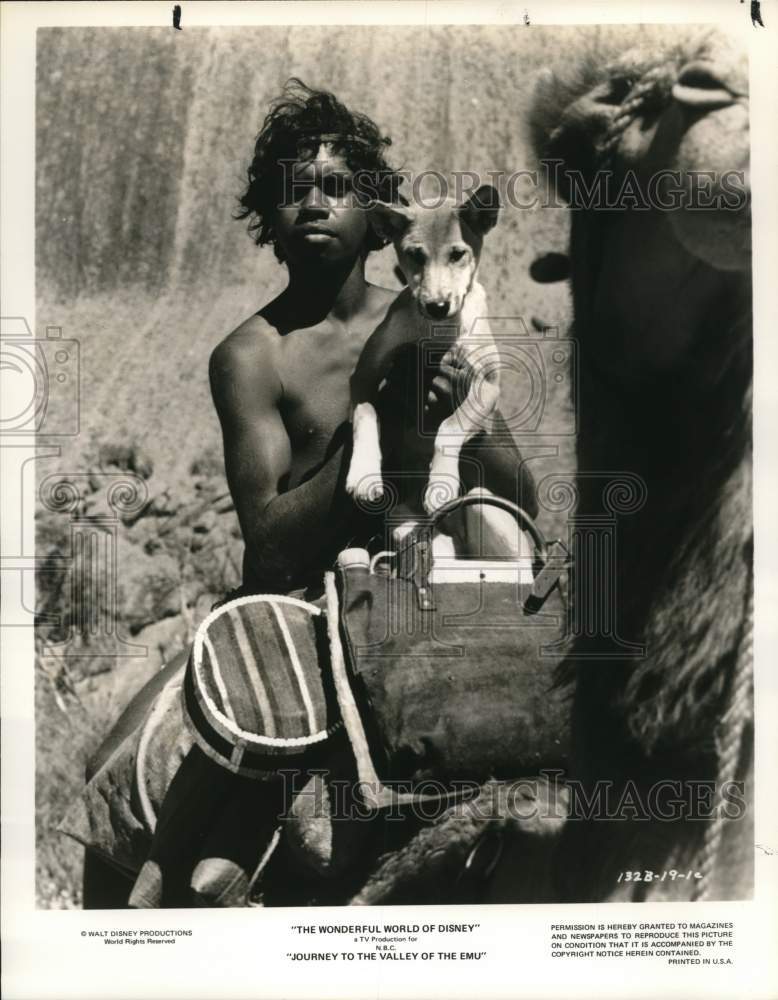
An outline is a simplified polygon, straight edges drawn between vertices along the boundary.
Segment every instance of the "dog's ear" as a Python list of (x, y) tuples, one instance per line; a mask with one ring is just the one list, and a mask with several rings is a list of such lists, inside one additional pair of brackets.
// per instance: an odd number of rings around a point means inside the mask
[(399, 237), (406, 231), (412, 220), (413, 214), (409, 208), (401, 204), (376, 201), (369, 206), (369, 221), (378, 236), (385, 241), (392, 242)]
[(483, 236), (496, 225), (500, 208), (499, 194), (493, 186), (487, 184), (479, 187), (469, 199), (459, 209), (460, 217), (465, 224), (476, 233)]

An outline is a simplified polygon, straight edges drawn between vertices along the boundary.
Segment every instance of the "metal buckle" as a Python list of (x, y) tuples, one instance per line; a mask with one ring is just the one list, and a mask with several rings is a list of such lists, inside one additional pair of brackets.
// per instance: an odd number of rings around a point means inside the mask
[(524, 603), (524, 611), (529, 614), (535, 614), (540, 610), (553, 590), (558, 584), (562, 573), (571, 566), (572, 562), (569, 551), (561, 540), (557, 539), (548, 543), (548, 553), (546, 561), (535, 577), (532, 588)]

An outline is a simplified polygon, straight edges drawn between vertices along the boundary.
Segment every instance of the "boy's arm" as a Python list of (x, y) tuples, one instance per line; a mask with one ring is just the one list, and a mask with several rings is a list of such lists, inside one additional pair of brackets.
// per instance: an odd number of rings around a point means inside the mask
[(283, 491), (291, 466), (291, 446), (279, 411), (281, 385), (262, 338), (247, 342), (228, 339), (213, 351), (209, 370), (212, 394), (222, 428), (227, 479), (241, 527), (253, 578), (281, 590), (297, 585), (308, 570), (317, 568), (320, 555), (349, 514), (341, 486), (345, 458), (350, 450), (350, 433), (339, 443), (333, 443), (332, 454), (312, 477), (292, 490)]

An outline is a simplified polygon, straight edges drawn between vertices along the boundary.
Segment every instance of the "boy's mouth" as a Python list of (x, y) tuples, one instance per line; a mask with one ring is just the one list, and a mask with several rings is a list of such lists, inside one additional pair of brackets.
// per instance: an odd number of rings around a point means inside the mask
[(326, 237), (331, 238), (336, 236), (336, 233), (328, 227), (314, 224), (306, 224), (300, 227), (300, 231), (304, 237)]

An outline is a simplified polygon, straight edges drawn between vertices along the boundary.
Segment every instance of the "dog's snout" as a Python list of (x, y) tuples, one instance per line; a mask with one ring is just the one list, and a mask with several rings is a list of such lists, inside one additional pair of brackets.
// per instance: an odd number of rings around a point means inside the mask
[(430, 318), (437, 320), (445, 319), (449, 313), (449, 307), (450, 305), (448, 301), (433, 301), (425, 304), (425, 311)]

